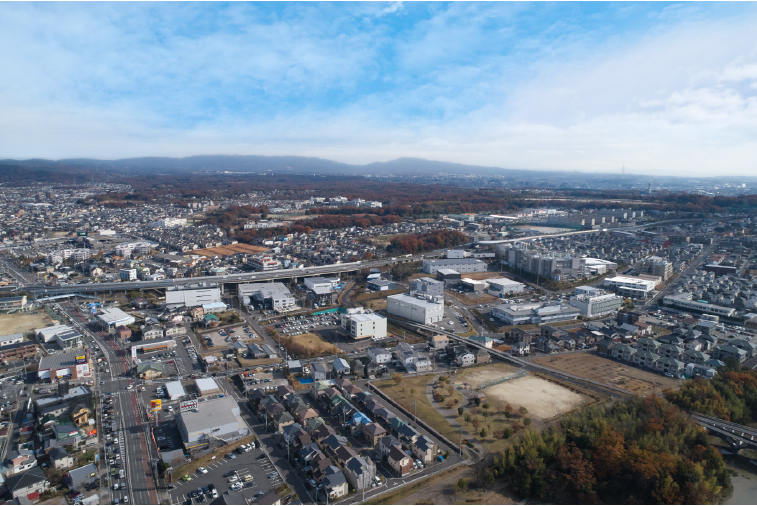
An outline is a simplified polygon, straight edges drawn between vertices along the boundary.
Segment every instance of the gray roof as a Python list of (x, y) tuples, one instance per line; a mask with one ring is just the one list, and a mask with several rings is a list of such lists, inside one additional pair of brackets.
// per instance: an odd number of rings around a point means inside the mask
[(216, 427), (238, 421), (232, 410), (239, 409), (237, 402), (228, 397), (199, 403), (197, 412), (193, 411), (187, 411), (178, 414), (190, 434), (203, 431), (210, 428)]
[(51, 370), (53, 371), (65, 368), (75, 368), (76, 364), (76, 357), (81, 355), (85, 352), (81, 351), (73, 351), (75, 352), (61, 353), (44, 357), (41, 360), (38, 369), (42, 371), (47, 370)]
[(94, 479), (90, 476), (93, 472), (97, 477), (98, 469), (94, 463), (89, 463), (79, 468), (71, 470), (69, 473), (70, 478), (73, 484), (76, 485), (87, 482), (94, 481)]

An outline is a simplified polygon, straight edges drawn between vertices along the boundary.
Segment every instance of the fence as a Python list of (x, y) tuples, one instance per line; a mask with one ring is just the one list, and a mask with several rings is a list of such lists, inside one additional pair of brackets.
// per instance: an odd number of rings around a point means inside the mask
[(493, 386), (503, 383), (507, 381), (516, 379), (522, 377), (526, 375), (526, 371), (524, 369), (520, 369), (519, 371), (512, 375), (505, 376), (488, 381), (480, 384), (478, 388), (480, 390), (484, 390)]

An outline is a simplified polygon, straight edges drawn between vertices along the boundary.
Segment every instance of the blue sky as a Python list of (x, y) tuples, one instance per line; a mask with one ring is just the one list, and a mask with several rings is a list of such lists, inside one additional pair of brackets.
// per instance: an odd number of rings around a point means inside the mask
[(689, 175), (757, 174), (757, 5), (744, 3), (121, 3), (1, 3), (0, 13), (0, 158), (179, 156), (199, 154), (284, 154), (317, 156), (350, 163), (366, 163), (406, 156), (501, 167), (615, 172), (625, 164), (628, 172)]

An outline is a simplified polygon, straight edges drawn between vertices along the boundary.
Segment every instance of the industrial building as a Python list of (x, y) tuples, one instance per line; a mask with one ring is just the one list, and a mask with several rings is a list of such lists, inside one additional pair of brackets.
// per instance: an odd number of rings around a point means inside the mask
[(308, 290), (308, 297), (312, 302), (318, 306), (330, 306), (336, 302), (337, 294), (334, 289), (339, 283), (339, 278), (334, 278), (315, 277), (311, 278), (306, 278), (303, 283)]
[(135, 323), (135, 317), (128, 314), (117, 308), (102, 308), (97, 316), (98, 323), (100, 324), (101, 328), (108, 330), (122, 325), (125, 326)]
[(284, 284), (279, 282), (271, 283), (258, 283), (242, 284), (238, 285), (238, 293), (241, 303), (247, 306), (252, 305), (253, 299), (265, 309), (284, 310), (295, 308), (295, 298)]
[(422, 271), (428, 274), (436, 274), (439, 269), (451, 269), (461, 273), (486, 272), (487, 268), (487, 264), (481, 260), (470, 258), (455, 258), (451, 259), (425, 259), (423, 262)]
[(410, 280), (409, 287), (409, 295), (415, 295), (440, 296), (444, 296), (444, 282), (428, 277), (424, 277), (422, 278), (414, 279)]
[(176, 421), (186, 449), (190, 449), (208, 445), (216, 439), (227, 443), (248, 435), (248, 427), (240, 415), (240, 408), (237, 402), (231, 398), (225, 397), (198, 403), (198, 407), (194, 410), (181, 412), (176, 415)]
[(60, 353), (49, 356), (43, 357), (40, 361), (38, 368), (38, 378), (41, 380), (54, 382), (63, 379), (73, 379), (88, 378), (92, 377), (92, 371), (90, 365), (88, 352), (86, 350), (77, 352)]
[(513, 294), (525, 292), (525, 284), (506, 278), (496, 278), (487, 280), (488, 286), (487, 292), (491, 295), (500, 298)]
[(511, 267), (540, 276), (549, 277), (558, 280), (572, 278), (580, 279), (603, 274), (608, 271), (617, 269), (617, 263), (597, 258), (574, 256), (562, 253), (539, 251), (528, 249), (529, 244), (517, 242), (498, 245), (497, 251), (502, 263)]
[(348, 332), (353, 339), (361, 339), (377, 337), (378, 338), (384, 338), (387, 334), (387, 318), (371, 312), (366, 312), (361, 308), (352, 308), (341, 315), (341, 325), (344, 330)]
[(404, 294), (398, 294), (387, 297), (387, 312), (392, 315), (399, 316), (418, 323), (424, 324), (428, 324), (442, 321), (444, 314), (444, 299), (439, 297), (430, 299), (414, 297)]
[(166, 305), (170, 305), (175, 304), (190, 307), (200, 306), (204, 304), (215, 303), (221, 302), (220, 288), (216, 285), (207, 283), (200, 283), (200, 284), (171, 287), (166, 288)]
[(576, 319), (580, 313), (577, 308), (570, 306), (564, 306), (557, 304), (529, 304), (517, 305), (505, 304), (494, 307), (491, 311), (492, 316), (501, 320), (508, 325), (539, 324), (571, 320)]
[(437, 280), (443, 282), (446, 288), (452, 287), (458, 285), (461, 279), (461, 274), (453, 269), (437, 269)]
[(222, 389), (221, 389), (213, 378), (197, 378), (195, 381), (195, 385), (197, 390), (201, 396), (206, 397), (217, 395), (223, 393)]

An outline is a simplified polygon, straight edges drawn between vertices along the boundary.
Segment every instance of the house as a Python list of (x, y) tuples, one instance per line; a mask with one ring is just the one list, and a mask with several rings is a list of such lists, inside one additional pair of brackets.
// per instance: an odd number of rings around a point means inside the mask
[(340, 446), (336, 451), (334, 456), (334, 460), (336, 464), (343, 468), (348, 460), (358, 455), (358, 454), (355, 450), (348, 446)]
[(633, 355), (633, 362), (638, 365), (652, 369), (655, 368), (656, 361), (660, 358), (659, 355), (653, 353), (648, 351), (639, 351)]
[(433, 335), (429, 342), (429, 346), (434, 350), (438, 350), (446, 348), (450, 343), (449, 338), (444, 335)]
[(50, 485), (44, 472), (38, 468), (34, 468), (25, 472), (16, 474), (6, 478), (5, 482), (5, 486), (9, 494), (21, 504), (32, 502), (37, 502), (39, 499), (39, 495), (46, 491)]
[(465, 351), (467, 352), (461, 354), (456, 357), (456, 362), (459, 367), (466, 367), (475, 364), (475, 356), (473, 353)]
[(410, 445), (415, 444), (421, 436), (419, 432), (408, 424), (403, 425), (399, 426), (396, 432), (399, 439), (403, 444)]
[(415, 443), (411, 444), (410, 448), (414, 456), (421, 461), (425, 465), (433, 462), (438, 453), (438, 445), (432, 440), (424, 435), (417, 439)]
[(370, 378), (372, 376), (374, 377), (381, 373), (385, 366), (372, 361), (365, 365), (364, 369), (364, 373), (366, 377)]
[(294, 425), (295, 421), (291, 414), (285, 411), (273, 415), (272, 417), (274, 425), (277, 431), (282, 432), (286, 426)]
[(333, 470), (332, 467), (327, 468), (325, 477), (321, 483), (328, 494), (330, 500), (334, 500), (344, 496), (348, 493), (348, 483), (345, 475), (340, 469)]
[(327, 379), (330, 375), (330, 368), (326, 364), (322, 363), (316, 363), (312, 365), (312, 369), (311, 376), (314, 381), (322, 381)]
[(94, 463), (90, 463), (76, 469), (71, 470), (68, 475), (69, 488), (73, 489), (82, 487), (83, 486), (94, 481), (98, 481), (98, 468)]
[(50, 465), (53, 469), (60, 470), (68, 469), (74, 465), (74, 458), (68, 454), (64, 447), (56, 447), (51, 449), (48, 454)]
[(378, 424), (374, 422), (366, 424), (362, 427), (364, 437), (373, 447), (377, 446), (380, 439), (386, 435), (386, 430)]
[(158, 325), (147, 325), (142, 328), (142, 340), (149, 340), (156, 339), (164, 337), (164, 333), (163, 328)]
[(511, 354), (515, 356), (524, 356), (530, 354), (530, 344), (522, 341), (519, 341), (513, 345), (511, 350)]
[(330, 457), (334, 456), (339, 447), (343, 446), (347, 447), (348, 441), (346, 437), (336, 434), (331, 434), (320, 442), (319, 445), (324, 454)]
[(303, 433), (302, 426), (298, 423), (295, 423), (284, 426), (281, 432), (282, 437), (287, 444), (288, 445), (292, 444), (296, 435)]
[(668, 358), (672, 358), (678, 360), (680, 359), (684, 351), (681, 347), (669, 344), (661, 344), (658, 351), (658, 354), (664, 357)]
[(384, 364), (390, 362), (392, 358), (392, 354), (383, 348), (379, 347), (372, 347), (367, 351), (367, 355), (370, 360), (378, 364)]
[(378, 445), (379, 451), (382, 456), (386, 456), (392, 446), (395, 445), (400, 446), (399, 442), (394, 436), (387, 435), (379, 439)]
[(346, 360), (342, 358), (336, 358), (332, 363), (333, 370), (337, 376), (341, 377), (341, 376), (350, 374), (351, 370), (350, 366)]
[(655, 364), (655, 368), (659, 371), (677, 376), (683, 372), (685, 364), (673, 358), (662, 357), (657, 360)]
[(21, 473), (37, 466), (37, 462), (33, 450), (20, 446), (16, 449), (13, 449), (7, 452), (6, 459), (13, 474)]
[(295, 416), (298, 422), (303, 425), (307, 423), (308, 420), (318, 417), (318, 413), (311, 407), (305, 407), (307, 408), (297, 411)]
[(661, 343), (652, 339), (646, 338), (642, 338), (637, 341), (637, 349), (640, 351), (649, 351), (653, 353), (658, 353), (659, 347), (660, 349)]
[(413, 468), (413, 464), (412, 460), (402, 449), (399, 445), (393, 444), (389, 448), (386, 454), (387, 463), (392, 470), (396, 473), (398, 477), (402, 477), (408, 474)]
[(346, 462), (342, 470), (348, 483), (358, 492), (370, 488), (376, 474), (376, 465), (367, 457), (357, 455)]
[(486, 350), (482, 349), (478, 349), (475, 353), (475, 360), (477, 364), (481, 364), (488, 363), (492, 360), (490, 355)]
[(310, 464), (315, 458), (319, 456), (323, 456), (323, 454), (315, 443), (311, 443), (304, 446), (298, 451), (297, 455), (306, 465), (310, 465)]
[(755, 356), (755, 352), (757, 349), (757, 344), (751, 342), (744, 339), (734, 339), (729, 342), (730, 345), (734, 346), (739, 349), (745, 351), (747, 358), (751, 358)]
[(715, 345), (712, 356), (714, 358), (722, 361), (728, 358), (735, 358), (740, 364), (747, 360), (747, 351), (738, 348), (730, 344)]
[(131, 338), (132, 334), (132, 330), (127, 327), (122, 325), (123, 326), (118, 326), (115, 331), (116, 336), (117, 338), (122, 340)]
[(683, 352), (682, 359), (685, 363), (692, 363), (696, 365), (704, 366), (705, 362), (707, 362), (710, 358), (709, 354), (703, 353), (702, 351), (698, 351), (690, 349)]
[(612, 358), (619, 359), (626, 361), (632, 361), (633, 357), (638, 351), (628, 345), (624, 344), (619, 344), (612, 347), (610, 354)]
[(358, 386), (350, 384), (343, 389), (343, 395), (344, 395), (346, 399), (350, 400), (350, 401), (354, 399), (358, 393), (362, 392), (363, 390), (358, 387)]
[(166, 337), (170, 336), (183, 335), (186, 333), (186, 329), (183, 325), (172, 322), (170, 322), (165, 325), (165, 335)]
[(310, 391), (310, 396), (317, 402), (323, 394), (327, 389), (331, 388), (332, 384), (322, 381), (317, 381), (317, 380), (313, 382)]

